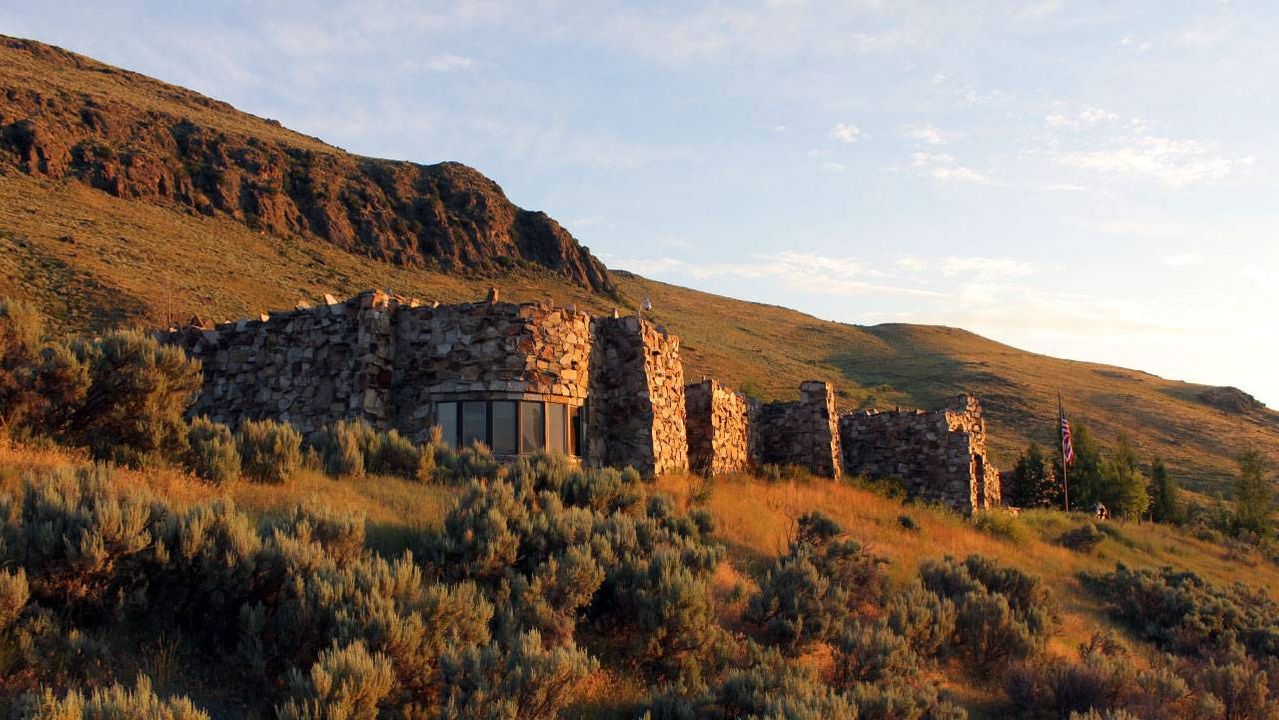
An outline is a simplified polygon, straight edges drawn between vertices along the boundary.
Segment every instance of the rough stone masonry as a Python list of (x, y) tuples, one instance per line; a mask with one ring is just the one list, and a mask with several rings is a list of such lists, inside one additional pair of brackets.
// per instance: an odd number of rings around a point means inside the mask
[(998, 471), (989, 461), (986, 448), (986, 430), (980, 402), (974, 397), (963, 395), (950, 399), (942, 411), (885, 411), (869, 410), (846, 414), (839, 421), (846, 472), (877, 478), (900, 477), (910, 495), (966, 511), (991, 508), (1000, 505), (1001, 497)]
[(862, 411), (839, 416), (832, 385), (819, 381), (802, 382), (798, 400), (759, 405), (712, 379), (685, 386), (679, 338), (636, 315), (602, 318), (545, 303), (500, 303), (494, 290), (485, 302), (451, 305), (421, 302), (379, 291), (367, 291), (341, 303), (327, 295), (323, 304), (217, 325), (199, 323), (161, 335), (165, 341), (180, 345), (204, 364), (204, 387), (191, 412), (234, 426), (247, 419), (287, 420), (308, 435), (339, 419), (361, 419), (378, 429), (393, 429), (422, 442), (438, 424), (452, 444), (486, 443), (502, 458), (543, 449), (563, 452), (593, 466), (632, 466), (649, 476), (693, 470), (713, 477), (767, 463), (801, 466), (818, 476), (840, 478), (843, 472), (904, 479), (911, 494), (968, 511), (1000, 503), (998, 471), (987, 460), (981, 404), (965, 395), (936, 413)]

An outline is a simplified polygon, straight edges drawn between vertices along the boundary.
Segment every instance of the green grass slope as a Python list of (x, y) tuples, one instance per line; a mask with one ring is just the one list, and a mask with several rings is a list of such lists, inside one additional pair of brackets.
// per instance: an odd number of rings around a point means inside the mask
[(1207, 388), (1104, 365), (1061, 360), (1018, 350), (955, 328), (897, 324), (866, 327), (825, 321), (788, 309), (731, 299), (614, 272), (623, 299), (618, 303), (539, 270), (519, 270), (500, 278), (447, 274), (392, 265), (345, 252), (319, 240), (267, 235), (225, 218), (213, 218), (118, 198), (76, 183), (0, 175), (0, 293), (37, 302), (60, 329), (82, 331), (129, 323), (158, 326), (194, 315), (227, 320), (315, 300), (326, 291), (341, 296), (376, 286), (441, 303), (476, 300), (494, 283), (508, 300), (551, 300), (609, 314), (615, 306), (628, 313), (646, 296), (654, 299), (653, 319), (682, 337), (686, 376), (691, 382), (706, 374), (769, 399), (793, 398), (799, 381), (813, 377), (834, 382), (843, 408), (936, 406), (948, 395), (969, 390), (984, 398), (996, 461), (1006, 468), (1029, 439), (1052, 444), (1057, 391), (1061, 391), (1077, 420), (1086, 420), (1105, 442), (1126, 433), (1143, 457), (1163, 456), (1190, 486), (1201, 491), (1224, 489), (1234, 454), (1248, 446), (1279, 455), (1279, 414), (1263, 409), (1228, 412), (1198, 399)]

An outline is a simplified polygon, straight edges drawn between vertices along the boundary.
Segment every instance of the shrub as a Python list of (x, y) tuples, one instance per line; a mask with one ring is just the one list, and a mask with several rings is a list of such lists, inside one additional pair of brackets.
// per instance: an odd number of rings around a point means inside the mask
[(1029, 532), (1021, 519), (1016, 515), (1005, 510), (976, 511), (971, 518), (975, 528), (980, 531), (1006, 540), (1016, 545), (1025, 544), (1029, 539)]
[(147, 493), (117, 491), (110, 480), (110, 468), (101, 465), (73, 470), (61, 468), (43, 476), (27, 478), (15, 516), (3, 525), (3, 559), (24, 568), (32, 597), (74, 610), (99, 610), (145, 584), (146, 552), (155, 542), (151, 531), (162, 510)]
[(395, 682), (390, 660), (383, 655), (369, 652), (362, 642), (356, 641), (344, 647), (339, 647), (336, 642), (329, 649), (322, 653), (306, 675), (295, 668), (290, 672), (289, 682), (291, 698), (276, 710), (277, 717), (281, 720), (335, 720), (377, 717), (379, 706), (390, 692)]
[(1013, 661), (1026, 658), (1041, 647), (1041, 640), (1017, 617), (1004, 596), (995, 594), (972, 592), (957, 602), (956, 622), (957, 652), (967, 668), (977, 677), (986, 676)]
[(1229, 586), (1218, 586), (1189, 571), (1177, 571), (1169, 567), (1158, 570), (1132, 570), (1119, 563), (1113, 572), (1102, 575), (1083, 574), (1084, 582), (1109, 604), (1112, 616), (1124, 623), (1142, 638), (1173, 652), (1199, 657), (1226, 656), (1241, 650), (1256, 658), (1264, 658), (1279, 652), (1279, 606), (1264, 593), (1253, 591), (1239, 583)]
[(918, 673), (918, 660), (905, 639), (882, 624), (858, 622), (846, 627), (834, 645), (835, 657), (834, 679), (837, 687), (851, 688), (861, 683), (873, 683), (880, 684)]
[(8, 433), (43, 404), (43, 398), (36, 387), (35, 372), (42, 345), (43, 329), (43, 318), (33, 305), (22, 301), (0, 298), (0, 436)]
[(759, 594), (752, 598), (744, 616), (747, 620), (763, 628), (765, 637), (794, 653), (805, 643), (831, 639), (839, 632), (844, 622), (862, 606), (877, 599), (884, 582), (880, 559), (866, 553), (857, 541), (836, 539), (842, 528), (824, 514), (814, 512), (800, 518), (796, 539), (788, 555), (779, 558), (762, 583)]
[(29, 598), (29, 588), (24, 570), (20, 568), (15, 572), (0, 570), (0, 633), (4, 632), (11, 625), (15, 622), (25, 606)]
[(577, 684), (598, 668), (598, 664), (584, 652), (574, 647), (545, 650), (536, 631), (518, 636), (508, 650), (495, 643), (447, 655), (443, 658), (442, 673), (445, 690), (445, 703), (441, 717), (447, 720), (554, 720), (572, 698)]
[(955, 650), (967, 668), (976, 675), (984, 675), (1030, 655), (1041, 648), (1051, 630), (1051, 599), (1040, 581), (1015, 569), (1001, 566), (979, 555), (970, 555), (962, 564), (949, 557), (941, 561), (928, 561), (921, 566), (921, 580), (926, 589), (955, 603)]
[(419, 465), (419, 449), (413, 442), (399, 434), (395, 429), (377, 434), (374, 449), (366, 456), (367, 468), (375, 473), (400, 477), (406, 479), (413, 479), (417, 476)]
[(478, 479), (495, 479), (502, 466), (494, 457), (490, 449), (482, 442), (476, 441), (471, 445), (460, 449), (455, 452), (450, 451), (446, 448), (435, 457), (438, 464), (443, 466), (445, 477), (456, 483), (463, 483)]
[(915, 521), (913, 517), (907, 514), (902, 514), (898, 516), (899, 527), (908, 532), (918, 533), (922, 532), (922, 527)]
[(917, 583), (905, 592), (894, 594), (889, 600), (885, 609), (885, 617), (889, 628), (904, 638), (915, 653), (924, 658), (938, 658), (952, 641), (955, 625), (955, 605), (953, 601), (930, 592)]
[(323, 461), (324, 471), (331, 476), (344, 479), (363, 478), (365, 471), (365, 455), (364, 448), (369, 444), (363, 437), (365, 428), (371, 433), (371, 428), (358, 421), (340, 421), (323, 427), (315, 436), (314, 445), (319, 452)]
[(237, 441), (242, 459), (244, 473), (251, 481), (272, 484), (284, 484), (299, 470), (301, 463), (301, 436), (291, 425), (270, 420), (256, 421), (246, 420), (237, 434)]
[(105, 689), (95, 689), (87, 697), (75, 689), (59, 699), (51, 690), (46, 690), (40, 695), (28, 695), (20, 701), (15, 716), (30, 720), (115, 720), (119, 718), (154, 720), (208, 720), (210, 716), (197, 708), (185, 697), (162, 700), (153, 692), (150, 679), (140, 674), (133, 690), (117, 684)]
[(1107, 536), (1094, 523), (1088, 522), (1081, 526), (1066, 532), (1061, 535), (1058, 541), (1061, 545), (1081, 553), (1091, 553)]
[(188, 433), (189, 449), (186, 456), (186, 462), (189, 469), (199, 477), (218, 484), (230, 483), (240, 477), (242, 465), (241, 457), (234, 438), (229, 428), (223, 424), (210, 421), (207, 417), (200, 417), (192, 420)]
[(187, 357), (181, 349), (160, 344), (153, 336), (137, 331), (111, 332), (101, 338), (76, 340), (69, 345), (70, 355), (65, 360), (83, 365), (89, 381), (87, 392), (65, 407), (52, 408), (57, 432), (70, 443), (88, 447), (95, 458), (110, 459), (133, 465), (144, 465), (161, 460), (179, 458), (186, 451), (188, 430), (183, 414), (202, 384), (201, 363)]

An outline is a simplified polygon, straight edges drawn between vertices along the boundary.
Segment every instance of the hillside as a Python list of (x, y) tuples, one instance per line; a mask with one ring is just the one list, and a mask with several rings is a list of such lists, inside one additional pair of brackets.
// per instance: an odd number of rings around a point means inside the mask
[[(492, 182), (458, 165), (423, 166), (359, 158), (207, 98), (37, 43), (5, 39), (0, 47), (0, 221), (0, 293), (33, 300), (64, 330), (93, 330), (123, 323), (170, 324), (194, 315), (225, 320), (376, 286), (439, 302), (475, 300), (495, 281), (509, 300), (550, 299), (602, 312), (633, 310), (646, 295), (655, 303), (651, 317), (682, 337), (686, 377), (714, 376), (767, 399), (791, 397), (801, 379), (814, 378), (835, 382), (843, 408), (936, 405), (947, 395), (972, 390), (986, 403), (996, 462), (1006, 467), (1029, 439), (1052, 444), (1057, 391), (1076, 420), (1087, 420), (1104, 442), (1126, 433), (1144, 459), (1162, 455), (1186, 483), (1203, 492), (1223, 488), (1235, 453), (1251, 445), (1279, 455), (1279, 413), (1251, 404), (1239, 392), (1175, 382), (1140, 372), (1030, 354), (957, 329), (914, 325), (857, 326), (825, 321), (783, 308), (749, 303), (660, 283), (619, 271), (609, 273), (544, 215), (540, 225), (566, 254), (543, 256), (519, 244), (530, 215), (511, 206)], [(209, 146), (255, 148), (266, 154), (227, 154), (275, 164), (269, 191), (254, 195), (262, 180), (204, 154), (208, 166), (228, 169), (216, 178), (189, 168), (173, 133), (141, 154), (121, 151), (175, 118), (189, 120)], [(322, 186), (327, 199), (361, 196), (368, 206), (326, 205), (369, 218), (367, 223), (347, 223), (355, 235), (335, 236), (305, 208)], [(422, 226), (403, 235), (394, 192), (411, 175), (422, 204), (440, 212), (414, 216)], [(217, 200), (228, 178), (266, 204), (234, 205)], [(457, 254), (428, 238), (451, 237)], [(324, 166), (323, 182), (318, 175), (285, 173)], [(85, 153), (102, 145), (116, 154)], [(300, 156), (313, 165), (291, 165)]]
[(298, 235), (322, 239), (342, 249), (407, 266), (433, 266), (453, 271), (500, 273), (523, 263), (543, 267), (580, 285), (606, 292), (613, 288), (602, 264), (547, 215), (514, 207), (494, 181), (459, 163), (424, 165), (356, 156), (204, 96), (43, 44), (0, 36), (0, 168), (33, 176), (71, 179), (121, 197), (206, 215), (228, 217), (276, 235)]
[[(941, 508), (903, 504), (851, 485), (804, 476), (775, 484), (747, 475), (732, 475), (710, 485), (691, 476), (666, 476), (654, 488), (672, 498), (679, 512), (702, 510), (714, 518), (715, 536), (727, 551), (708, 576), (717, 622), (739, 634), (753, 632), (745, 617), (748, 596), (755, 594), (778, 556), (786, 553), (798, 516), (819, 509), (882, 561), (890, 594), (908, 589), (922, 563), (948, 556), (981, 555), (1042, 580), (1056, 608), (1053, 630), (1043, 651), (1053, 664), (1068, 665), (1096, 631), (1115, 630), (1139, 667), (1156, 663), (1158, 650), (1128, 631), (1110, 615), (1104, 602), (1080, 580), (1083, 573), (1106, 573), (1118, 563), (1136, 569), (1176, 568), (1223, 587), (1239, 582), (1268, 593), (1279, 591), (1279, 565), (1246, 545), (1223, 546), (1183, 528), (1151, 523), (1104, 523), (1095, 549), (1073, 551), (1060, 542), (1064, 533), (1089, 524), (1086, 515), (1034, 510), (991, 530)], [(469, 492), (462, 486), (409, 481), (389, 476), (338, 479), (315, 470), (303, 470), (284, 485), (266, 485), (240, 480), (220, 486), (201, 481), (177, 469), (138, 471), (117, 467), (110, 470), (112, 492), (143, 498), (191, 518), (214, 504), (244, 513), (255, 523), (278, 523), (299, 505), (312, 508), (320, 497), (328, 519), (353, 518), (362, 547), (376, 557), (394, 558), (446, 529), (446, 518)], [(212, 653), (185, 635), (154, 638), (154, 617), (140, 628), (121, 626), (101, 635), (102, 641), (119, 643), (109, 664), (88, 670), (90, 678), (130, 681), (138, 672), (152, 675), (160, 692), (187, 695), (214, 717), (266, 717), (253, 711), (281, 690), (254, 684), (234, 654)], [(601, 665), (569, 691), (563, 718), (634, 718), (649, 697), (643, 674), (619, 659), (620, 649), (604, 642), (584, 620), (577, 641), (600, 655)], [(22, 495), (25, 481), (43, 481), (55, 487), (77, 467), (84, 473), (92, 466), (82, 453), (58, 448), (33, 448), (0, 443), (0, 495)], [(991, 684), (973, 680), (952, 664), (942, 664), (931, 677), (974, 718), (1008, 717), (1002, 677)], [(0, 709), (9, 694), (29, 686), (29, 674), (0, 675)], [(797, 663), (825, 666), (821, 650), (800, 656)], [(140, 636), (148, 641), (130, 646), (118, 638)]]

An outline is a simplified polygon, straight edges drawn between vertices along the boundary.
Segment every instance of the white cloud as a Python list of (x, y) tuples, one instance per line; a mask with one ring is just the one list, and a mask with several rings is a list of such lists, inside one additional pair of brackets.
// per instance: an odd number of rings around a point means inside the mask
[(915, 169), (916, 173), (944, 182), (953, 182), (977, 184), (990, 184), (991, 180), (987, 175), (959, 164), (953, 156), (943, 153), (916, 152), (912, 154), (911, 167)]
[(903, 126), (902, 133), (904, 137), (929, 145), (940, 145), (948, 142), (948, 135), (940, 130), (934, 125), (930, 123), (914, 123)]
[(1152, 48), (1152, 44), (1148, 41), (1143, 41), (1134, 35), (1130, 33), (1124, 35), (1121, 39), (1119, 44), (1123, 47), (1128, 48), (1137, 52), (1144, 52)]
[(1065, 6), (1065, 0), (1040, 0), (1024, 6), (1017, 14), (1019, 18), (1026, 19), (1037, 18), (1050, 16), (1056, 14)]
[(1038, 273), (1038, 268), (1034, 263), (1007, 257), (946, 257), (940, 263), (942, 275), (946, 277), (965, 277), (978, 282), (984, 282), (1001, 279), (1006, 280), (1011, 278), (1024, 277)]
[(465, 56), (450, 54), (443, 54), (430, 57), (425, 63), (424, 67), (432, 72), (439, 73), (446, 73), (455, 71), (472, 69), (474, 65), (473, 59)]
[(1039, 190), (1053, 192), (1086, 192), (1088, 188), (1081, 185), (1066, 183), (1056, 183), (1039, 186)]
[(1237, 161), (1211, 154), (1208, 144), (1194, 140), (1182, 140), (1153, 136), (1141, 136), (1116, 142), (1103, 149), (1067, 152), (1058, 155), (1053, 159), (1060, 165), (1095, 172), (1102, 175), (1150, 180), (1175, 188), (1219, 180), (1228, 175)]
[(822, 162), (821, 168), (826, 171), (844, 173), (849, 168), (841, 163), (830, 161)]
[(842, 122), (835, 125), (830, 132), (831, 137), (843, 143), (855, 143), (860, 139), (862, 132), (860, 128), (855, 125), (843, 123)]
[[(1105, 123), (1117, 121), (1121, 118), (1117, 114), (1101, 108), (1089, 107), (1075, 114), (1052, 114), (1045, 117), (1046, 124), (1051, 128), (1086, 128)], [(1135, 117), (1134, 121), (1139, 122)]]

